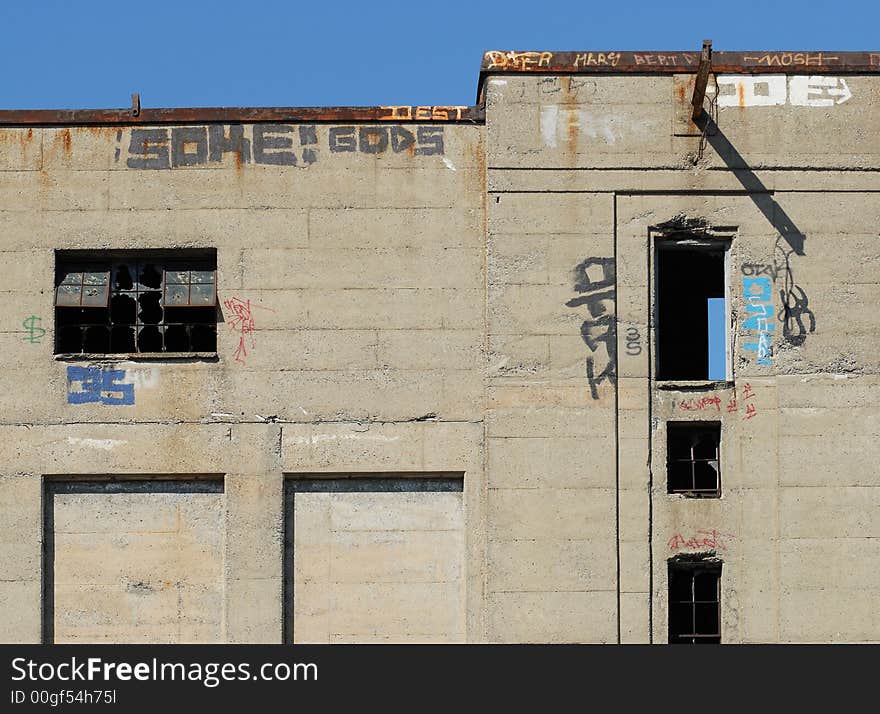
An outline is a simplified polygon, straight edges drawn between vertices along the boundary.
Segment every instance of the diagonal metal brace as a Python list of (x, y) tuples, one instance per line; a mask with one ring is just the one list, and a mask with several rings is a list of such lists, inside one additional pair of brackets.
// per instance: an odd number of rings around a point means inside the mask
[(692, 120), (695, 121), (701, 117), (704, 112), (703, 106), (705, 97), (709, 74), (711, 70), (712, 44), (712, 40), (704, 40), (700, 62), (698, 68), (694, 86), (694, 92), (692, 100)]

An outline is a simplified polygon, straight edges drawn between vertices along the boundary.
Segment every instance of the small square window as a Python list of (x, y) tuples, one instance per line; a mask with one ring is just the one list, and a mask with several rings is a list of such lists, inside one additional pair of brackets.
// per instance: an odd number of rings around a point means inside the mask
[(720, 615), (721, 585), (721, 563), (708, 561), (670, 561), (668, 569), (669, 597), (668, 641), (672, 644), (717, 644), (721, 642)]
[(720, 457), (720, 444), (721, 426), (720, 422), (688, 422), (667, 422), (667, 492), (673, 494), (682, 494), (693, 497), (721, 497)]
[(217, 298), (216, 285), (216, 251), (165, 250), (159, 251), (56, 251), (56, 354), (196, 353), (216, 351)]

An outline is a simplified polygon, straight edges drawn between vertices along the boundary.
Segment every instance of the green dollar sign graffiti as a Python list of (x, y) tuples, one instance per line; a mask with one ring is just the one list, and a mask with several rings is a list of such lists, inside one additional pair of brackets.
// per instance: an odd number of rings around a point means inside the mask
[(21, 339), (32, 344), (39, 343), (41, 339), (45, 334), (46, 330), (38, 326), (36, 323), (41, 322), (41, 318), (31, 315), (23, 321), (23, 327), (30, 333)]

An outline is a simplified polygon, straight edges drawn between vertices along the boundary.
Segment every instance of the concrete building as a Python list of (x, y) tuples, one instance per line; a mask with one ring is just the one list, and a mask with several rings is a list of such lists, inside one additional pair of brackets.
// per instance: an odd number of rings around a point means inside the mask
[(0, 111), (0, 287), (7, 301), (0, 322), (5, 369), (0, 376), (0, 640), (7, 642), (880, 642), (880, 316), (880, 53), (754, 52), (708, 53), (486, 52), (474, 107), (175, 109)]

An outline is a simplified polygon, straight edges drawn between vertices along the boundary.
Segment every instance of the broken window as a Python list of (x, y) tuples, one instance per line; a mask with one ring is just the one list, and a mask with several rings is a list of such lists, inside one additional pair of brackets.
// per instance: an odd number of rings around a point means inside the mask
[(57, 251), (56, 256), (56, 354), (194, 353), (216, 351), (216, 252), (195, 251), (121, 251), (111, 252)]
[(657, 242), (657, 285), (656, 308), (657, 340), (657, 378), (661, 380), (726, 380), (727, 376), (725, 261), (727, 242), (715, 240), (680, 239)]
[(720, 597), (721, 563), (710, 561), (684, 561), (674, 560), (669, 562), (668, 574), (669, 590), (669, 620), (668, 624), (669, 644), (717, 644), (721, 643), (720, 618)]
[(721, 427), (720, 422), (667, 422), (667, 492), (697, 497), (721, 497), (720, 471), (720, 443)]

